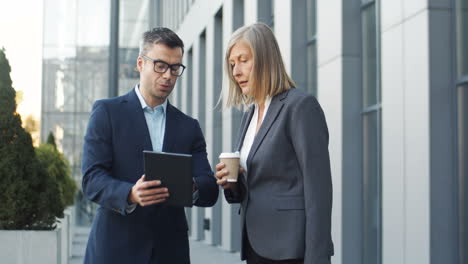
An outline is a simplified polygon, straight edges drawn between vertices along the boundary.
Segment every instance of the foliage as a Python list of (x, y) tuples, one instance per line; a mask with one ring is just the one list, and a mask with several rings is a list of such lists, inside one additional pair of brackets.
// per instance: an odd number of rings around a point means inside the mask
[(0, 48), (0, 229), (55, 229), (56, 217), (63, 217), (63, 208), (60, 198), (58, 184), (49, 177), (45, 169), (41, 167), (36, 157), (30, 134), (22, 128), (20, 115), (16, 111), (15, 91), (12, 86), (10, 75), (11, 68), (5, 54), (5, 50)]
[[(71, 170), (68, 162), (63, 155), (56, 149), (55, 145), (49, 144), (43, 144), (36, 149), (36, 155), (41, 165), (41, 167), (45, 168), (47, 173), (51, 180), (57, 183), (59, 191), (61, 203), (64, 208), (73, 204), (74, 203), (75, 195), (77, 188), (76, 183), (71, 176)], [(51, 139), (50, 134), (48, 139)], [(53, 140), (53, 134), (52, 137)]]

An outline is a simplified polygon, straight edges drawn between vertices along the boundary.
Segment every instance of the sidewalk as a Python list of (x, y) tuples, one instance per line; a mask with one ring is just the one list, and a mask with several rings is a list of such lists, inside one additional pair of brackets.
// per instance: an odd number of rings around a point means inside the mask
[[(191, 264), (242, 264), (246, 262), (240, 261), (239, 253), (231, 253), (219, 248), (208, 245), (203, 242), (199, 241), (190, 240), (190, 246)], [(75, 227), (74, 232), (75, 232), (73, 240), (72, 256), (69, 261), (70, 264), (83, 264), (84, 256), (86, 245), (90, 230), (90, 228), (84, 227)]]

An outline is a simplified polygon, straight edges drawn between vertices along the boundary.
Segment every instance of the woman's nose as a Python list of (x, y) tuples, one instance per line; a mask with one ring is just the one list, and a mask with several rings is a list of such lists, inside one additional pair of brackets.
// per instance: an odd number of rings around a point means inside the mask
[(239, 76), (241, 73), (240, 67), (237, 65), (235, 65), (233, 69), (233, 75), (235, 76)]

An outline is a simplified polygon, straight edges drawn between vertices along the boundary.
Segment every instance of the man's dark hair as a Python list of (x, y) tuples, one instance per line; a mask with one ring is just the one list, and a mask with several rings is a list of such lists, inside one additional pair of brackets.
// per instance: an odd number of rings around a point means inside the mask
[(161, 43), (166, 45), (171, 48), (181, 47), (183, 54), (184, 52), (184, 46), (183, 42), (176, 33), (169, 29), (164, 27), (157, 27), (143, 33), (142, 40), (140, 44), (140, 55), (144, 55), (151, 48), (153, 44)]

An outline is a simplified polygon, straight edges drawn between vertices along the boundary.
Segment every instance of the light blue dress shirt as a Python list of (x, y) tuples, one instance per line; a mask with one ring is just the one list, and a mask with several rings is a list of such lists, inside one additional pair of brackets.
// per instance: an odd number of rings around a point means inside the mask
[[(139, 89), (139, 85), (136, 85), (134, 89), (141, 104), (144, 114), (149, 132), (151, 140), (153, 151), (162, 152), (163, 143), (164, 141), (166, 121), (167, 99), (164, 102), (164, 103), (154, 108), (149, 107), (146, 103)], [(137, 205), (136, 203), (134, 204), (129, 204), (126, 209), (128, 214), (134, 211)], [(193, 197), (194, 204), (198, 198), (198, 189), (193, 193)]]
[[(162, 152), (162, 150), (164, 139), (166, 119), (167, 100), (165, 100), (163, 104), (159, 105), (154, 108), (149, 107), (146, 103), (139, 89), (139, 85), (136, 85), (134, 89), (141, 104), (144, 114), (149, 132), (153, 151)], [(133, 204), (129, 204), (126, 209), (128, 214), (132, 212), (136, 209), (137, 203)]]
[(152, 145), (153, 151), (161, 152), (162, 150), (164, 139), (166, 120), (167, 98), (163, 104), (159, 105), (154, 108), (149, 107), (146, 103), (144, 99), (139, 90), (139, 85), (135, 86), (135, 91), (143, 109), (150, 136)]

